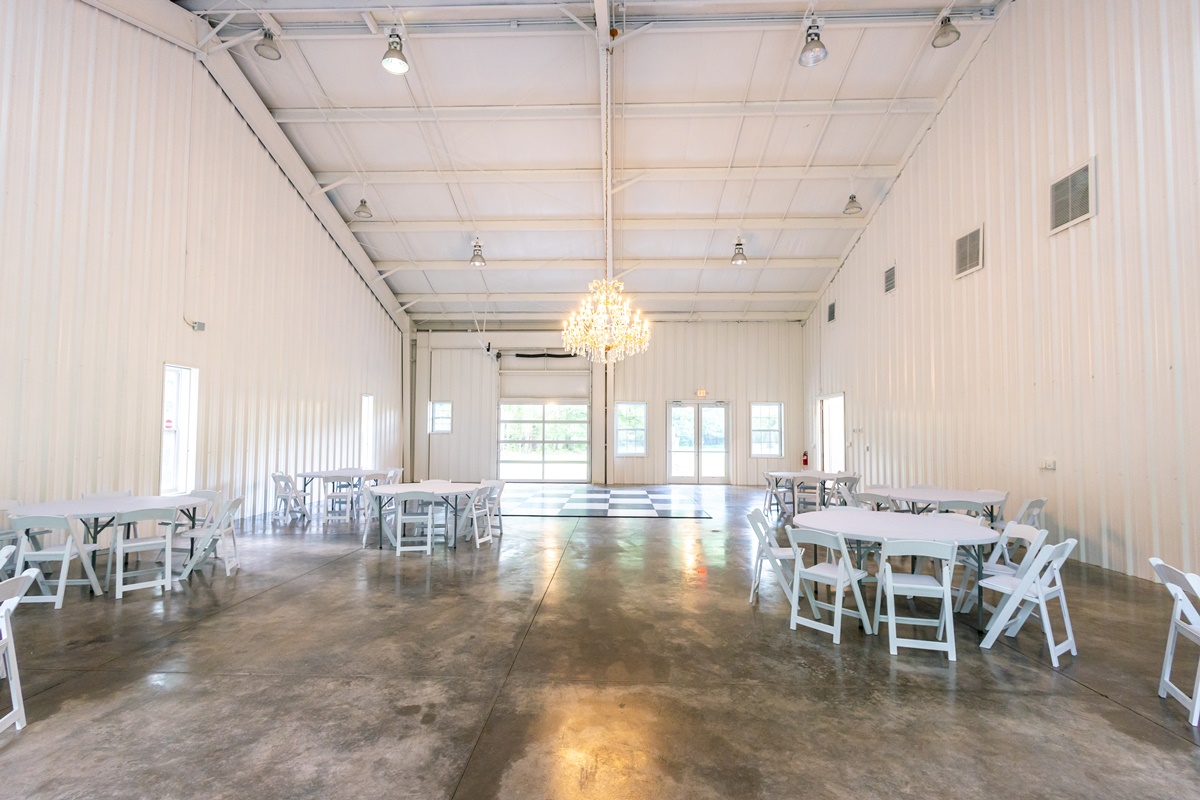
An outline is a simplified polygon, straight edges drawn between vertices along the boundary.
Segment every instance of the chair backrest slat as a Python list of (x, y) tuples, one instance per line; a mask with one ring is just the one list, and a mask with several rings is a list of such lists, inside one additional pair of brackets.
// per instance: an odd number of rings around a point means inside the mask
[(44, 515), (36, 515), (34, 516), (12, 517), (11, 521), (15, 530), (47, 529), (71, 531), (71, 522), (66, 516)]
[(936, 559), (943, 561), (953, 561), (957, 552), (957, 544), (953, 542), (946, 542), (919, 540), (906, 540), (885, 540), (882, 545), (880, 559), (885, 560), (894, 557), (903, 557), (912, 556)]

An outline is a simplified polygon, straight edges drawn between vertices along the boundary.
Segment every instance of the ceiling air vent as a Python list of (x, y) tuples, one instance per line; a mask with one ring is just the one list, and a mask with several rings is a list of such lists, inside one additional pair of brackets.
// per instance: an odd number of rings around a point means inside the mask
[(896, 268), (894, 265), (887, 268), (884, 273), (884, 293), (887, 294), (893, 292), (895, 288), (895, 276)]
[(1091, 178), (1093, 164), (1089, 163), (1051, 185), (1051, 234), (1055, 233), (1092, 216), (1094, 207), (1092, 192), (1093, 182)]
[(827, 307), (827, 322), (832, 322), (835, 320), (836, 316), (835, 302), (830, 302)]
[(955, 278), (959, 277), (981, 269), (983, 265), (982, 234), (982, 226), (960, 238), (956, 241), (955, 250)]

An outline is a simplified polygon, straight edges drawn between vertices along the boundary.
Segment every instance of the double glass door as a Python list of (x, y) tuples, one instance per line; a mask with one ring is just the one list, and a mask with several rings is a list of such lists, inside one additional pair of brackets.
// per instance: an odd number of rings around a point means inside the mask
[(668, 481), (674, 483), (728, 483), (729, 466), (728, 415), (726, 406), (722, 403), (671, 403), (668, 409)]

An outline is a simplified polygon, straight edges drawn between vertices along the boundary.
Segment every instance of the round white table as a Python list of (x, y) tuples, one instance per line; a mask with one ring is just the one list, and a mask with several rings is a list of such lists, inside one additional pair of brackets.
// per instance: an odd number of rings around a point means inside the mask
[[(878, 542), (893, 540), (952, 542), (973, 552), (976, 562), (977, 575), (983, 575), (983, 547), (998, 542), (999, 534), (992, 529), (971, 521), (963, 515), (951, 514), (922, 515), (891, 512), (881, 512), (858, 508), (834, 507), (823, 510), (798, 514), (792, 520), (796, 527), (838, 534), (849, 539)], [(978, 629), (983, 631), (982, 585), (977, 580)]]
[(384, 499), (410, 492), (421, 492), (431, 494), (441, 498), (443, 502), (453, 510), (455, 520), (453, 537), (448, 537), (450, 546), (456, 549), (459, 532), (458, 498), (468, 496), (483, 485), (479, 483), (459, 482), (441, 480), (425, 480), (415, 483), (385, 484), (370, 488), (376, 499), (376, 515), (380, 518), (381, 530), (379, 546), (382, 550), (383, 535), (382, 530), (383, 521), (382, 514)]

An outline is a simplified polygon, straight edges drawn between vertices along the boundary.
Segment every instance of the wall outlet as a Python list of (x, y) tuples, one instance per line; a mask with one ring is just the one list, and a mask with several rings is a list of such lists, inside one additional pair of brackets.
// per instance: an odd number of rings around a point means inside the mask
[(1040, 462), (1040, 468), (1045, 470), (1049, 470), (1051, 471), (1056, 470), (1056, 461), (1053, 459), (1045, 459)]

